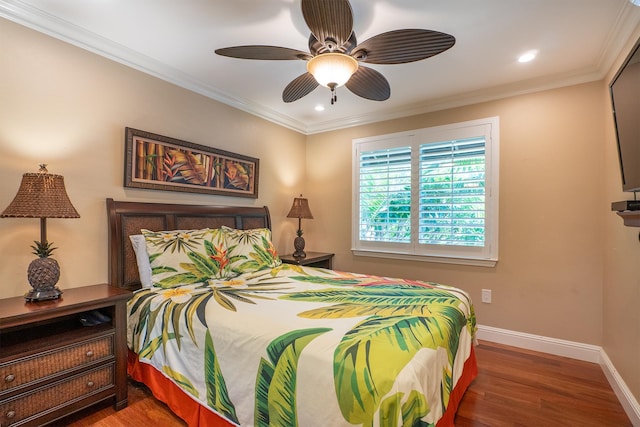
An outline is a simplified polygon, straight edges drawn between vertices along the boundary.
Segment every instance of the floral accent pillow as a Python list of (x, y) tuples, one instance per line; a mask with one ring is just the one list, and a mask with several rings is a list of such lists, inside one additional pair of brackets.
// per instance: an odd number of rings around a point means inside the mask
[(233, 229), (228, 227), (223, 226), (222, 229), (225, 235), (228, 252), (228, 256), (232, 273), (236, 275), (253, 272), (276, 267), (282, 264), (276, 250), (271, 241), (271, 230), (263, 228), (244, 230)]
[(140, 231), (144, 236), (152, 272), (152, 280), (154, 287), (169, 288), (185, 284), (190, 284), (204, 282), (210, 279), (223, 279), (229, 277), (230, 273), (225, 236), (221, 229), (206, 229), (196, 230), (183, 230), (161, 231), (155, 232), (144, 229)]

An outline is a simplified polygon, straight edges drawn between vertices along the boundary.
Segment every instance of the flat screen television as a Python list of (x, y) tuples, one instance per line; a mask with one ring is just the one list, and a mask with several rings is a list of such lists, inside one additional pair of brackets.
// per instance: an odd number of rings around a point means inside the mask
[(630, 53), (609, 85), (611, 99), (612, 103), (622, 181), (623, 191), (634, 192), (634, 201), (638, 202), (628, 205), (628, 209), (633, 209), (633, 205), (638, 205), (636, 209), (640, 209), (640, 202), (636, 198), (635, 192), (640, 191), (640, 39)]

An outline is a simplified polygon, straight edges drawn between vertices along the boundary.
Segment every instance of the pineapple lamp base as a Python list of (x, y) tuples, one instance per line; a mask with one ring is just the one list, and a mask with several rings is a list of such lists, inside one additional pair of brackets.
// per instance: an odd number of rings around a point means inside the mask
[(62, 291), (56, 287), (50, 289), (33, 289), (26, 293), (25, 293), (24, 297), (28, 302), (35, 301), (40, 301), (58, 299), (62, 295)]
[(306, 254), (304, 251), (305, 245), (305, 241), (303, 237), (300, 235), (302, 234), (301, 230), (298, 231), (298, 235), (294, 240), (294, 246), (295, 252), (294, 250), (293, 257), (296, 258), (300, 258), (298, 259), (306, 258)]

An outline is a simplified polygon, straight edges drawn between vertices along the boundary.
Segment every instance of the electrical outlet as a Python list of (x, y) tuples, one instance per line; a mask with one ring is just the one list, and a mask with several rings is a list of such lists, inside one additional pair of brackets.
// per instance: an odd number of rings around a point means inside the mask
[(481, 300), (483, 303), (491, 303), (492, 301), (492, 291), (489, 289), (482, 289), (482, 293)]

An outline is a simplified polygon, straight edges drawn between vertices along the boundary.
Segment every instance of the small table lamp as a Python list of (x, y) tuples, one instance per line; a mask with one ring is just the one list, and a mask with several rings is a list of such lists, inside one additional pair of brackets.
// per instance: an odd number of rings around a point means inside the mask
[(60, 268), (56, 260), (49, 257), (54, 249), (46, 237), (46, 218), (79, 218), (79, 215), (71, 203), (65, 189), (63, 176), (48, 173), (45, 164), (41, 164), (38, 173), (25, 173), (15, 198), (0, 216), (5, 217), (40, 218), (41, 232), (41, 242), (34, 241), (35, 245), (31, 246), (38, 258), (32, 261), (28, 268), (28, 280), (33, 289), (25, 294), (25, 298), (29, 301), (49, 300), (59, 298), (62, 293), (59, 289), (55, 287), (60, 275)]
[(302, 235), (303, 233), (301, 227), (301, 219), (313, 219), (313, 215), (310, 211), (307, 198), (303, 198), (301, 193), (299, 198), (294, 198), (293, 204), (291, 209), (287, 216), (289, 218), (298, 218), (299, 222), (297, 232), (297, 236), (294, 240), (294, 245), (295, 251), (292, 255), (297, 258), (305, 258), (306, 254), (304, 251), (305, 241)]

